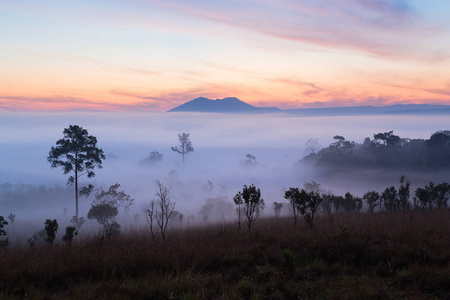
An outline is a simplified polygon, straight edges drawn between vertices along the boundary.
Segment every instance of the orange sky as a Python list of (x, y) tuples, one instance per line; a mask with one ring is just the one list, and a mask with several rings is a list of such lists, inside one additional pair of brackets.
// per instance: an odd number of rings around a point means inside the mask
[(111, 1), (106, 7), (103, 1), (0, 1), (2, 8), (0, 12), (0, 110), (135, 110), (164, 111), (200, 96), (211, 98), (237, 97), (248, 103), (259, 106), (277, 106), (282, 108), (320, 107), (412, 103), (450, 104), (450, 26), (445, 12), (449, 12), (450, 4), (444, 0), (426, 4), (422, 1), (380, 0), (375, 1), (353, 0), (331, 1), (235, 1), (182, 1)]

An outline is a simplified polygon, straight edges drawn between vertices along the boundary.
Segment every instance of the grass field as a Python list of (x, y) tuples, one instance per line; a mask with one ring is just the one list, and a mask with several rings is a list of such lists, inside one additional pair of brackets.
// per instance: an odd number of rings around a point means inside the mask
[(320, 215), (312, 229), (307, 229), (301, 221), (295, 229), (291, 218), (260, 218), (251, 232), (238, 230), (235, 223), (225, 223), (173, 230), (169, 232), (165, 242), (158, 238), (153, 242), (147, 229), (124, 231), (120, 237), (107, 240), (96, 237), (77, 237), (72, 246), (59, 242), (52, 246), (15, 248), (11, 247), (0, 251), (0, 297), (16, 299), (24, 298), (33, 299), (450, 299), (450, 210), (437, 210), (390, 214), (386, 213), (345, 215)]

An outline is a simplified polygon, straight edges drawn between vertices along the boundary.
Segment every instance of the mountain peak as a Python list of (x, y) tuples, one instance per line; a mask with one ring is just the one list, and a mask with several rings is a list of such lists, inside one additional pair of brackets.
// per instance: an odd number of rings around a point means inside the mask
[(269, 112), (273, 112), (280, 110), (277, 108), (272, 108), (256, 107), (246, 103), (235, 97), (227, 97), (222, 99), (218, 99), (214, 100), (203, 97), (198, 97), (168, 111), (171, 112), (204, 112), (227, 113), (246, 113)]

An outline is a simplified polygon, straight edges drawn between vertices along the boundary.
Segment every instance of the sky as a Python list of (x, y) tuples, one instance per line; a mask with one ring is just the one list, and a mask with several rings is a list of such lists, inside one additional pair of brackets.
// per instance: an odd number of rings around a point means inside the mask
[(37, 0), (0, 0), (0, 111), (62, 111), (83, 110), (120, 111), (165, 111), (200, 96), (211, 98), (236, 97), (252, 105), (292, 108), (403, 104), (414, 103), (450, 104), (450, 1), (444, 0), (212, 0), (79, 0), (75, 1)]

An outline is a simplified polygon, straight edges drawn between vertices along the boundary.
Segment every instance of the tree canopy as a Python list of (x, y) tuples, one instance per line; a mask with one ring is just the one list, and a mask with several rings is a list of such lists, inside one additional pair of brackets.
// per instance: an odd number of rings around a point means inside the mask
[(62, 167), (64, 174), (74, 173), (68, 177), (67, 185), (75, 185), (76, 215), (76, 219), (78, 219), (78, 199), (79, 195), (88, 195), (94, 187), (91, 185), (80, 188), (78, 186), (78, 179), (85, 174), (89, 179), (95, 176), (94, 168), (102, 168), (102, 161), (106, 158), (102, 149), (97, 148), (97, 141), (96, 137), (89, 135), (88, 131), (77, 125), (71, 125), (63, 130), (63, 137), (56, 142), (56, 146), (51, 148), (47, 159), (52, 168)]
[(179, 135), (178, 133), (179, 143), (180, 143), (179, 146), (173, 147), (171, 147), (172, 151), (176, 152), (182, 155), (183, 160), (183, 164), (184, 166), (185, 159), (185, 155), (189, 153), (194, 151), (194, 149), (190, 140), (189, 135), (191, 134), (187, 133), (180, 133)]

